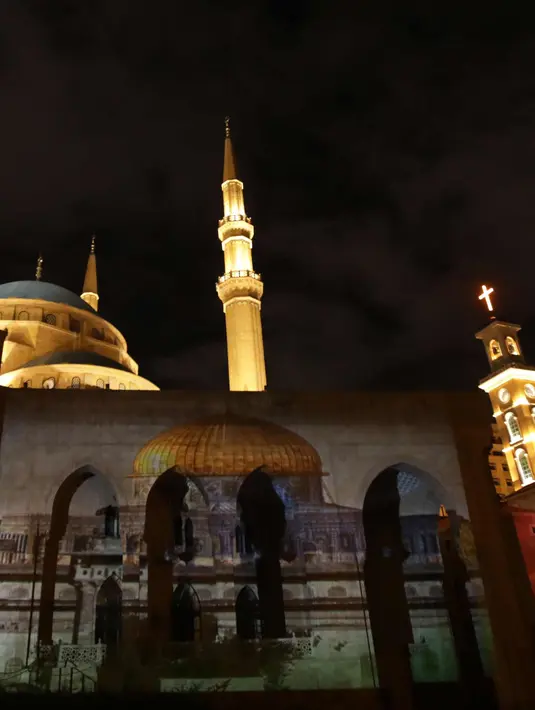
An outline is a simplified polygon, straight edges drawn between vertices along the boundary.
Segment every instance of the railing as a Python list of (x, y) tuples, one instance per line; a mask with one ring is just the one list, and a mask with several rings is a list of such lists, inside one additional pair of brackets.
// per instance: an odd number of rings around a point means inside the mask
[(234, 270), (226, 273), (218, 278), (218, 283), (222, 283), (227, 280), (231, 278), (243, 278), (247, 277), (252, 278), (257, 280), (261, 280), (261, 275), (253, 271), (247, 270)]

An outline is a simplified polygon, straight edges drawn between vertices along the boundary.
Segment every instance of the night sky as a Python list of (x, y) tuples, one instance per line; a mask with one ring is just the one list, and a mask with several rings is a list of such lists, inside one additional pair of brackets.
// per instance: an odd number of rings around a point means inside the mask
[(96, 232), (101, 314), (123, 331), (142, 374), (165, 388), (227, 388), (224, 318), (214, 285), (224, 266), (216, 225), (222, 213), (220, 190), (225, 116), (229, 113), (240, 176), (244, 180), (246, 208), (255, 225), (254, 266), (264, 277), (263, 319), (268, 385), (270, 389), (473, 388), (488, 371), (482, 348), (472, 334), (487, 321), (476, 294), (482, 283), (495, 286), (499, 316), (524, 324), (522, 344), (535, 365), (535, 21), (517, 2), (307, 2), (303, 0), (242, 1), (2, 0), (0, 8), (0, 282), (33, 278), (38, 250), (44, 251), (44, 278), (80, 293), (91, 234)]

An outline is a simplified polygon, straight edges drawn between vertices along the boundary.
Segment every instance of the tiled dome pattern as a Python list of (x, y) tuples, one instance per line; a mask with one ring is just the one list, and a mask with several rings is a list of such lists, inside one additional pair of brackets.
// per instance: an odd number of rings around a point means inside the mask
[(173, 467), (195, 475), (218, 476), (246, 475), (259, 466), (264, 466), (269, 473), (277, 475), (322, 475), (321, 459), (315, 449), (302, 437), (274, 423), (230, 415), (226, 415), (196, 423), (175, 427), (155, 437), (142, 448), (134, 462), (134, 476), (156, 476)]

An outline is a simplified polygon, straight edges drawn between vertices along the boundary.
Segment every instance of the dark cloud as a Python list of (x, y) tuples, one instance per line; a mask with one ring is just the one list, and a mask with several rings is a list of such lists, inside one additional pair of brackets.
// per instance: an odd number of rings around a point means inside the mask
[[(535, 24), (518, 3), (406, 3), (288, 2), (191, 3), (131, 1), (27, 0), (0, 5), (0, 280), (32, 277), (37, 250), (44, 250), (46, 277), (79, 292), (90, 234), (97, 231), (102, 312), (123, 331), (145, 375), (168, 387), (225, 387), (226, 381), (224, 318), (213, 284), (224, 266), (216, 229), (221, 210), (222, 117), (230, 112), (248, 209), (256, 226), (254, 260), (265, 281), (263, 316), (269, 385), (275, 387), (473, 386), (486, 367), (473, 333), (486, 319), (474, 294), (482, 281), (495, 285), (504, 316), (534, 324), (532, 291), (535, 220)], [(535, 357), (535, 327), (525, 327), (524, 342)]]

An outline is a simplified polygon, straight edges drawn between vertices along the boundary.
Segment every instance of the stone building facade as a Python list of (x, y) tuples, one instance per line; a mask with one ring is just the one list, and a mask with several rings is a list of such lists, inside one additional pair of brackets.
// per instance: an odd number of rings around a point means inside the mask
[[(468, 517), (456, 449), (447, 413), (453, 394), (345, 394), (326, 396), (312, 394), (59, 391), (7, 389), (3, 393), (3, 427), (0, 454), (0, 663), (9, 670), (35, 658), (38, 639), (46, 646), (61, 642), (65, 652), (92, 664), (102, 651), (99, 646), (198, 644), (223, 648), (237, 637), (249, 642), (263, 638), (254, 547), (246, 538), (239, 501), (240, 489), (256, 468), (264, 467), (284, 508), (285, 528), (277, 558), (280, 562), (285, 639), (299, 651), (284, 682), (291, 687), (366, 687), (374, 684), (374, 643), (365, 572), (366, 544), (372, 534), (362, 522), (367, 506), (379, 519), (385, 512), (370, 501), (370, 490), (382, 477), (395, 476), (405, 558), (402, 564), (415, 678), (450, 681), (458, 677), (456, 654), (444, 584), (444, 569), (440, 536), (441, 511), (459, 520), (462, 556), (467, 569), (467, 595), (483, 659), (488, 664), (489, 643), (481, 582), (464, 524)], [(261, 671), (244, 678), (232, 668), (231, 686), (253, 688), (263, 683)], [(185, 669), (176, 681), (161, 679), (162, 684), (200, 682)], [(202, 682), (221, 682), (216, 671)], [(383, 596), (387, 608), (391, 602), (386, 589)]]

